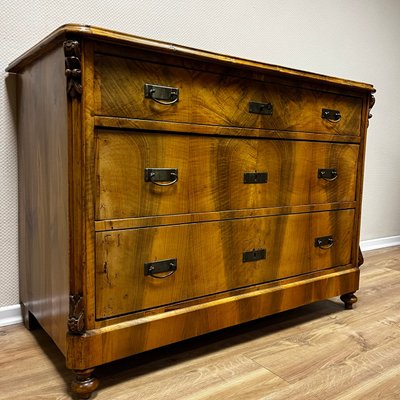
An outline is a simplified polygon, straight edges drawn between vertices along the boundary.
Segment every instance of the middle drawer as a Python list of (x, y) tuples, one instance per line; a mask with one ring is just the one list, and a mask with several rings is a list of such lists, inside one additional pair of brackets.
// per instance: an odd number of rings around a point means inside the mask
[(355, 191), (358, 151), (359, 145), (262, 139), (235, 138), (165, 134), (112, 130), (97, 130), (96, 179), (97, 183), (96, 220), (201, 212), (342, 202), (355, 200)]

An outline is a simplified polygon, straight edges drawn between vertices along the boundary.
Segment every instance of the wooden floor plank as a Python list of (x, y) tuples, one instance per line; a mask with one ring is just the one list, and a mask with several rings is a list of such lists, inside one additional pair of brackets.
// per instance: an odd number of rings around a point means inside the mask
[[(102, 382), (94, 400), (251, 400), (393, 400), (400, 399), (400, 247), (365, 252), (365, 263), (362, 267), (359, 300), (353, 310), (345, 311), (341, 301), (336, 298), (317, 303), (135, 356), (99, 367), (96, 372)], [(0, 400), (65, 400), (70, 399), (68, 388), (72, 375), (65, 367), (64, 358), (46, 334), (40, 329), (30, 332), (21, 325), (0, 328)]]
[(364, 352), (354, 357), (337, 362), (333, 362), (326, 368), (321, 369), (294, 383), (286, 388), (275, 390), (267, 395), (268, 400), (282, 400), (287, 399), (302, 393), (305, 399), (312, 398), (316, 398), (320, 400), (365, 399), (378, 399), (378, 397), (363, 397), (363, 393), (383, 393), (387, 399), (393, 400), (398, 399), (397, 395), (399, 382), (394, 381), (399, 372), (398, 362), (400, 355), (400, 339), (396, 338), (383, 345), (369, 351)]

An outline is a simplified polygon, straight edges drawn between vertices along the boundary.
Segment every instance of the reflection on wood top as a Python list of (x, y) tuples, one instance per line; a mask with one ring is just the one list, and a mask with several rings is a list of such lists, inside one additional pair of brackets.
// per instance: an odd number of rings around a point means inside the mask
[(171, 43), (154, 40), (88, 25), (67, 24), (58, 28), (37, 44), (7, 66), (6, 71), (17, 73), (36, 59), (57, 45), (67, 37), (83, 37), (126, 45), (139, 48), (146, 48), (158, 52), (173, 54), (190, 58), (216, 62), (232, 66), (239, 68), (243, 67), (250, 68), (260, 71), (293, 78), (299, 77), (306, 79), (347, 87), (374, 92), (373, 86), (369, 84), (342, 79), (298, 70), (244, 59), (200, 50)]

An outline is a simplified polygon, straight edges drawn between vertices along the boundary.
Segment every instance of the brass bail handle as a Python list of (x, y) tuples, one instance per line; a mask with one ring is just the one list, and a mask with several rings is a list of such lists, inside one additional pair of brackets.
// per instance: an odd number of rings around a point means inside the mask
[(145, 182), (150, 182), (158, 186), (170, 186), (174, 184), (178, 181), (178, 168), (145, 168), (144, 174), (144, 178)]
[(326, 181), (334, 181), (338, 178), (338, 174), (336, 169), (332, 168), (334, 169), (319, 169), (318, 172), (318, 178), (320, 178)]
[[(177, 102), (178, 102), (179, 97), (176, 91), (171, 91), (170, 96), (173, 97), (173, 100), (169, 101), (162, 101), (153, 96), (156, 92), (156, 90), (155, 89), (151, 89), (149, 93), (152, 100), (162, 105), (171, 105)], [(162, 185), (165, 186), (167, 185)]]
[(336, 123), (340, 121), (342, 117), (341, 113), (339, 110), (323, 109), (322, 108), (322, 112), (321, 117), (332, 123)]
[(144, 97), (152, 100), (162, 105), (171, 105), (177, 103), (179, 100), (179, 88), (146, 83), (144, 86)]
[[(155, 275), (154, 272), (155, 268), (152, 266), (150, 266), (148, 270), (150, 276), (154, 278), (161, 279), (162, 279), (166, 278), (170, 276), (176, 272), (176, 270), (172, 270), (167, 273), (168, 274), (162, 275)], [(171, 267), (175, 266), (172, 263), (171, 262)]]
[(334, 245), (334, 240), (332, 236), (329, 236), (325, 237), (315, 238), (315, 247), (318, 247), (323, 250), (326, 250), (330, 248)]
[(150, 181), (154, 184), (160, 186), (170, 186), (176, 183), (178, 179), (178, 177), (176, 173), (172, 172), (171, 171), (170, 176), (174, 178), (173, 180), (167, 183), (162, 183), (158, 182), (155, 180), (154, 179), (156, 175), (156, 173), (155, 172), (151, 172), (150, 175)]
[[(172, 258), (174, 259), (169, 259), (150, 262), (144, 264), (144, 275), (159, 279), (164, 279), (170, 276), (176, 272), (177, 268), (177, 258)], [(163, 275), (159, 275), (163, 273)]]

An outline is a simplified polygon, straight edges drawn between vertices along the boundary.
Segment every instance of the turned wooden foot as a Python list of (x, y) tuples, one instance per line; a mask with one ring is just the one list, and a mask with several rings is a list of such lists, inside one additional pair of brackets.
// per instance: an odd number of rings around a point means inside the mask
[(346, 309), (351, 309), (353, 308), (353, 304), (356, 303), (358, 299), (357, 298), (354, 294), (355, 293), (348, 293), (340, 296), (340, 299), (344, 302), (345, 308)]
[(83, 370), (74, 370), (75, 375), (75, 379), (73, 380), (71, 385), (71, 389), (73, 393), (77, 399), (89, 399), (91, 395), (97, 388), (99, 383), (98, 379), (92, 376), (94, 368)]

